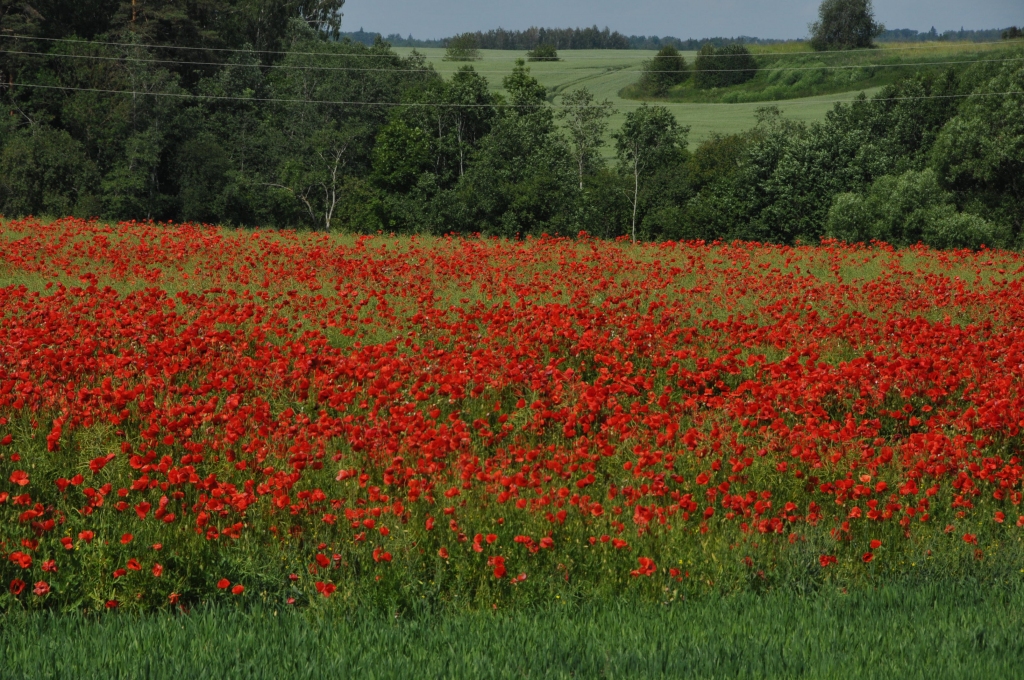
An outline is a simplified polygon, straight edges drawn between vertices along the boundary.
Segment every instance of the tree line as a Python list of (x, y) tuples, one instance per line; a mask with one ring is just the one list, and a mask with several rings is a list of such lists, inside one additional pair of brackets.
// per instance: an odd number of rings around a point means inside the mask
[(1006, 35), (1010, 29), (995, 29), (967, 30), (962, 28), (958, 30), (946, 30), (939, 33), (934, 26), (928, 31), (919, 31), (915, 29), (885, 29), (877, 37), (878, 42), (922, 42), (939, 41), (962, 42), (994, 42), (1003, 39), (1008, 39)]
[[(856, 241), (879, 239), (901, 244), (922, 240), (937, 246), (1020, 245), (1024, 205), (1024, 72), (1021, 60), (953, 68), (940, 77), (915, 77), (830, 112), (825, 121), (809, 125), (788, 120), (775, 108), (761, 109), (756, 127), (742, 134), (713, 137), (691, 148), (688, 132), (665, 106), (630, 106), (619, 129), (609, 130), (612, 106), (580, 88), (550, 104), (550, 94), (521, 61), (497, 91), (469, 64), (444, 79), (420, 56), (399, 57), (383, 40), (369, 46), (330, 39), (320, 16), (281, 6), (290, 19), (271, 32), (258, 13), (216, 13), (250, 29), (246, 37), (182, 11), (131, 23), (130, 4), (108, 15), (113, 29), (94, 30), (89, 39), (55, 43), (52, 38), (89, 35), (82, 25), (37, 24), (35, 40), (4, 40), (0, 93), (8, 113), (0, 123), (0, 212), (9, 216), (31, 214), (95, 216), (115, 220), (144, 219), (360, 232), (475, 233), (513, 237), (545, 233), (653, 240), (738, 239), (791, 243), (833, 237)], [(191, 43), (195, 50), (170, 49)]]
[(338, 37), (371, 46), (379, 38), (396, 47), (431, 48), (446, 47), (452, 40), (461, 36), (470, 36), (478, 49), (526, 51), (548, 43), (559, 49), (614, 49), (657, 50), (669, 45), (683, 51), (696, 51), (707, 43), (719, 48), (731, 44), (772, 45), (794, 41), (782, 39), (764, 39), (750, 36), (695, 38), (683, 39), (672, 36), (640, 35), (626, 35), (608, 28), (599, 29), (596, 25), (588, 28), (549, 28), (533, 27), (523, 30), (496, 29), (466, 33), (439, 39), (417, 39), (410, 34), (405, 36), (395, 33), (385, 36), (379, 33), (363, 31), (341, 32)]
[[(708, 44), (720, 48), (730, 45), (774, 45), (799, 41), (799, 39), (768, 39), (750, 36), (692, 38), (684, 39), (673, 36), (641, 35), (626, 35), (608, 28), (600, 29), (596, 26), (588, 28), (549, 28), (533, 27), (523, 30), (497, 29), (460, 34), (471, 36), (479, 49), (526, 51), (543, 44), (550, 44), (559, 49), (614, 49), (657, 50), (670, 46), (680, 51), (696, 51)], [(913, 29), (882, 29), (874, 39), (882, 43), (939, 41), (962, 42), (990, 42), (1021, 37), (1020, 29), (1014, 26), (1006, 29), (961, 30), (949, 30), (939, 33), (933, 26), (929, 32)], [(417, 39), (410, 34), (406, 36), (394, 33), (385, 36), (379, 33), (360, 30), (340, 33), (339, 37), (371, 46), (379, 37), (395, 47), (431, 48), (446, 47), (455, 36), (436, 39)]]
[[(533, 27), (523, 30), (494, 29), (489, 31), (464, 34), (474, 38), (479, 49), (509, 50), (532, 50), (541, 45), (551, 45), (558, 49), (568, 50), (579, 49), (621, 49), (656, 50), (666, 46), (671, 46), (684, 51), (696, 51), (708, 43), (718, 48), (733, 44), (747, 44), (768, 45), (789, 42), (781, 39), (764, 39), (747, 36), (740, 36), (733, 38), (717, 37), (698, 39), (682, 39), (671, 36), (624, 35), (607, 27), (599, 29), (596, 25), (588, 28), (547, 28)], [(444, 45), (457, 35), (442, 41)]]

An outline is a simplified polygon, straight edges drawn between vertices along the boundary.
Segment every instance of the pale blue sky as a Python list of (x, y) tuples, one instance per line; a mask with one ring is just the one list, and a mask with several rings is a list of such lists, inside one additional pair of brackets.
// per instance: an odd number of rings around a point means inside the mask
[[(746, 35), (767, 38), (797, 38), (806, 36), (806, 25), (815, 19), (819, 0), (431, 0), (346, 0), (343, 30), (354, 31), (361, 27), (368, 31), (409, 34), (421, 39), (446, 37), (464, 31), (486, 30), (498, 27), (520, 29), (535, 25), (547, 27), (606, 26), (626, 34), (671, 35), (681, 38)], [(874, 0), (876, 18), (890, 28), (911, 28), (926, 31), (934, 25), (938, 30), (999, 28), (1024, 23), (1024, 2), (1020, 0)]]

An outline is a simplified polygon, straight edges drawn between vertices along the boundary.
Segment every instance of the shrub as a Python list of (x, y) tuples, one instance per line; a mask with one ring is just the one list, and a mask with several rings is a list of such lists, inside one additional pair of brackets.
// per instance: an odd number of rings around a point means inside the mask
[(471, 33), (464, 33), (448, 39), (446, 47), (445, 61), (473, 61), (480, 59), (477, 36)]
[(549, 44), (540, 44), (532, 50), (527, 52), (527, 60), (532, 62), (553, 61), (560, 61), (555, 45)]
[(643, 65), (643, 74), (640, 80), (640, 87), (646, 93), (657, 96), (664, 95), (669, 88), (685, 81), (690, 76), (685, 59), (674, 46), (666, 46), (661, 49), (653, 59), (645, 61)]
[(943, 191), (933, 170), (927, 169), (919, 172), (911, 171), (898, 176), (888, 175), (877, 179), (864, 194), (843, 193), (836, 196), (829, 212), (826, 227), (826, 236), (848, 242), (865, 242), (873, 239), (901, 246), (922, 242), (936, 248), (976, 248), (982, 245), (994, 245), (1000, 240), (991, 224), (978, 216), (958, 212), (951, 193)]
[(95, 216), (103, 211), (96, 194), (99, 177), (95, 165), (89, 160), (81, 143), (73, 139), (68, 132), (43, 125), (37, 125), (10, 135), (0, 154), (0, 210), (9, 215), (42, 214)]
[(716, 50), (709, 42), (701, 48), (695, 61), (695, 82), (698, 88), (707, 89), (741, 84), (750, 80), (757, 74), (757, 62), (747, 48), (739, 44), (730, 44)]

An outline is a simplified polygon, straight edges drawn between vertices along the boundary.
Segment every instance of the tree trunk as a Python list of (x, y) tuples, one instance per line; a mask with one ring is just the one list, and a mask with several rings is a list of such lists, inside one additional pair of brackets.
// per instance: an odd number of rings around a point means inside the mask
[(634, 162), (634, 189), (633, 200), (632, 223), (632, 243), (636, 245), (636, 225), (638, 201), (639, 183), (639, 163)]

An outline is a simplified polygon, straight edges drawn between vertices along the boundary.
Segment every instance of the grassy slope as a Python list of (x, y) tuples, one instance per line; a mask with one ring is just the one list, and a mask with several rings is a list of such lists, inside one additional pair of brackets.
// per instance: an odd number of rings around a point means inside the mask
[[(610, 130), (618, 129), (627, 111), (636, 108), (641, 103), (621, 98), (619, 92), (638, 78), (643, 60), (650, 58), (656, 52), (633, 50), (577, 50), (561, 52), (561, 62), (534, 62), (529, 64), (532, 74), (549, 89), (551, 102), (559, 104), (561, 94), (584, 86), (590, 89), (599, 100), (607, 99), (613, 102), (618, 113), (610, 120)], [(684, 103), (670, 105), (680, 123), (691, 127), (690, 143), (695, 145), (714, 133), (729, 134), (743, 131), (753, 126), (755, 110), (764, 104), (758, 103), (734, 104), (695, 104)], [(482, 50), (482, 59), (472, 64), (477, 71), (486, 77), (494, 91), (501, 91), (501, 80), (512, 70), (516, 59), (524, 57), (523, 53), (511, 51)], [(804, 121), (822, 120), (835, 101), (852, 99), (857, 93), (847, 93), (840, 96), (813, 97), (790, 101), (781, 107), (788, 118)], [(443, 61), (444, 49), (419, 49), (443, 76), (447, 77), (465, 63)], [(396, 48), (396, 52), (408, 55), (412, 48)], [(605, 146), (605, 155), (612, 155), (611, 146)], [(691, 62), (696, 53), (684, 53)]]
[(831, 591), (803, 596), (781, 591), (706, 598), (670, 606), (613, 601), (549, 607), (532, 611), (401, 615), (338, 612), (324, 609), (204, 609), (188, 615), (104, 615), (88, 618), (75, 614), (10, 614), (0, 625), (0, 653), (4, 678), (57, 678), (386, 677), (513, 678), (524, 677), (883, 678), (1015, 677), (1024, 647), (1024, 592), (983, 590), (964, 584), (897, 586), (847, 594)]
[[(691, 147), (714, 134), (733, 134), (753, 127), (756, 109), (768, 102), (778, 102), (787, 118), (807, 122), (822, 120), (837, 101), (849, 101), (862, 91), (871, 96), (885, 85), (919, 71), (940, 71), (950, 62), (1000, 58), (1021, 44), (938, 43), (886, 44), (885, 49), (832, 54), (806, 53), (806, 45), (799, 43), (753, 48), (762, 65), (806, 70), (764, 71), (745, 85), (708, 92), (695, 90), (690, 82), (677, 87), (657, 103), (669, 106), (681, 124), (691, 127)], [(561, 94), (585, 86), (599, 98), (611, 100), (618, 111), (611, 121), (611, 131), (620, 127), (626, 112), (642, 104), (629, 87), (639, 79), (642, 62), (654, 55), (654, 51), (630, 50), (574, 50), (560, 52), (560, 62), (534, 62), (529, 65), (534, 76), (549, 89), (549, 99), (557, 105)], [(481, 59), (473, 63), (474, 68), (487, 78), (495, 91), (501, 91), (501, 80), (525, 54), (515, 51), (481, 50)], [(465, 63), (443, 61), (445, 49), (421, 47), (420, 51), (445, 78)], [(809, 70), (820, 66), (857, 66), (829, 71)], [(684, 52), (683, 56), (692, 64), (696, 52)], [(398, 53), (408, 54), (412, 48), (395, 48)], [(610, 145), (603, 150), (607, 158), (613, 155)], [(871, 64), (886, 64), (882, 67), (865, 68)], [(921, 66), (921, 62), (942, 62)]]
[[(931, 43), (904, 45), (896, 44), (873, 50), (860, 50), (832, 53), (821, 53), (793, 51), (795, 46), (785, 45), (786, 50), (756, 49), (760, 72), (751, 80), (739, 86), (702, 90), (695, 88), (693, 78), (671, 90), (658, 101), (734, 103), (778, 101), (815, 96), (825, 96), (865, 89), (878, 88), (918, 73), (940, 73), (951, 66), (967, 66), (968, 62), (1019, 57), (1019, 43), (989, 44), (935, 42)], [(645, 97), (634, 86), (623, 89), (622, 97), (640, 99)]]

